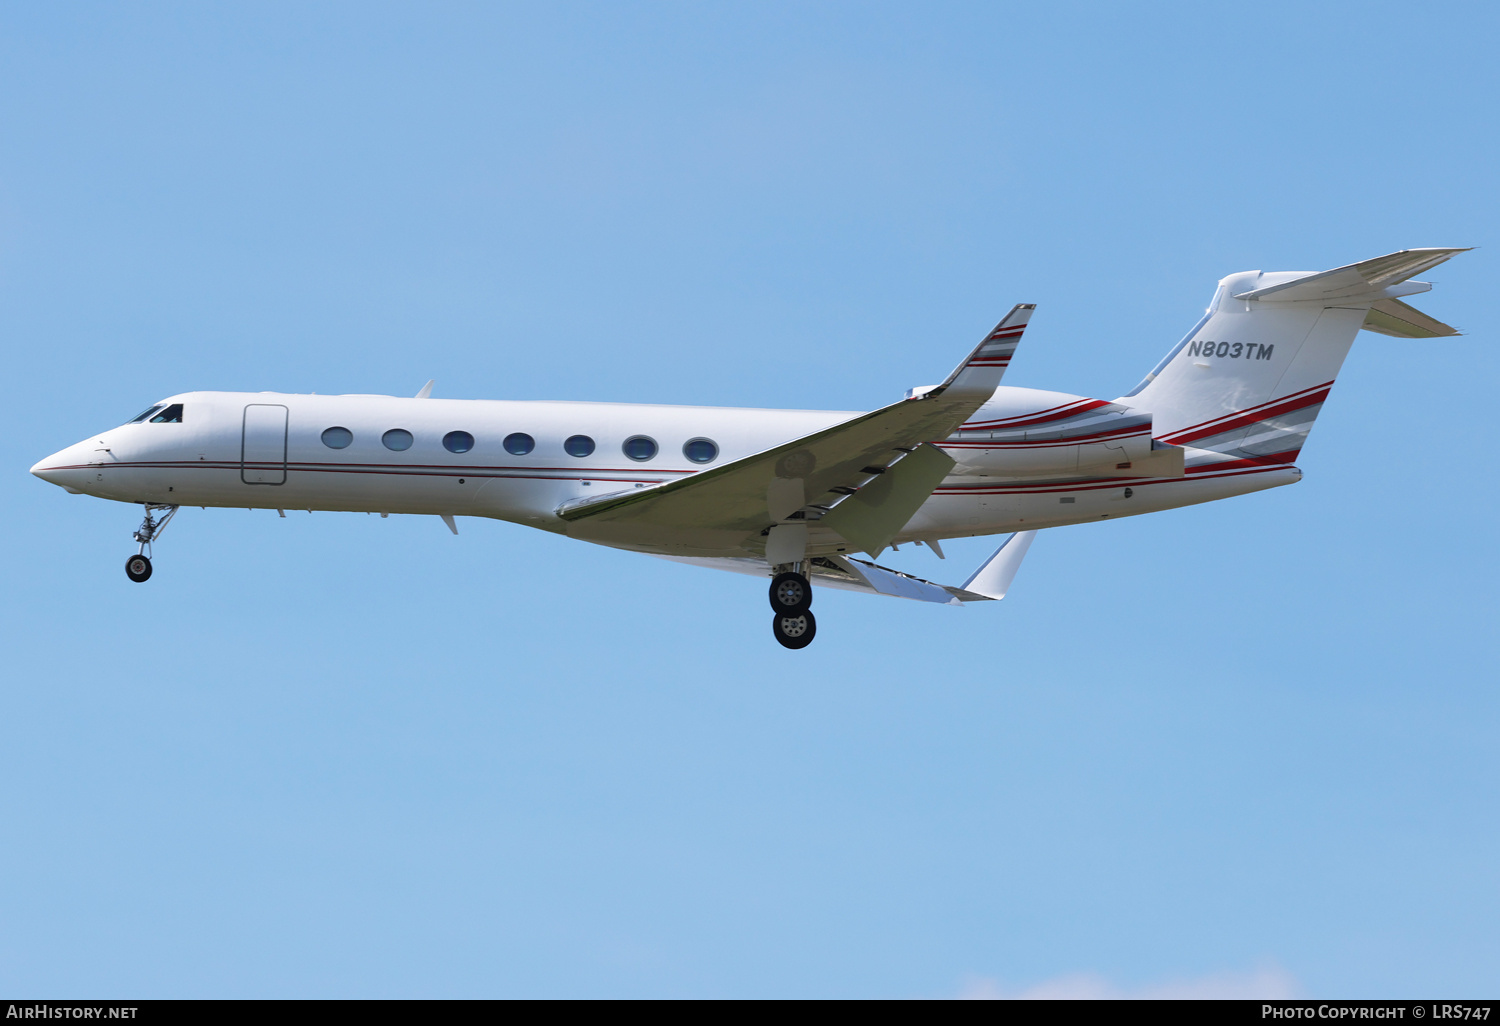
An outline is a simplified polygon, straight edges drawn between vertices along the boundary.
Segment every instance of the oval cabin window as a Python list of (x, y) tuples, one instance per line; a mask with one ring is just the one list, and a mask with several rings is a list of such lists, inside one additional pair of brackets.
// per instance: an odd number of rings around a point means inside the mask
[(708, 438), (695, 438), (684, 444), (683, 451), (685, 456), (694, 463), (705, 464), (713, 461), (717, 456), (719, 452), (717, 444)]
[(633, 436), (624, 442), (622, 450), (627, 457), (635, 461), (647, 461), (654, 458), (658, 452), (658, 444), (652, 439), (645, 436)]

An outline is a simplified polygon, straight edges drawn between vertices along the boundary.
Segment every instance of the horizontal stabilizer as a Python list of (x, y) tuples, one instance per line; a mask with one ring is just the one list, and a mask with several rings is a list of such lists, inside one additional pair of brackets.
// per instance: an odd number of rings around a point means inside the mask
[(1398, 299), (1383, 299), (1374, 303), (1362, 325), (1364, 329), (1391, 336), (1406, 338), (1427, 338), (1456, 336), (1462, 334), (1458, 330), (1421, 312)]
[[(1386, 291), (1468, 249), (1464, 248), (1427, 248), (1405, 250), (1327, 271), (1303, 274), (1270, 285), (1234, 295), (1235, 299), (1285, 302), (1308, 301), (1364, 300), (1386, 296)], [(1397, 295), (1425, 291), (1430, 287), (1421, 282), (1396, 291)]]

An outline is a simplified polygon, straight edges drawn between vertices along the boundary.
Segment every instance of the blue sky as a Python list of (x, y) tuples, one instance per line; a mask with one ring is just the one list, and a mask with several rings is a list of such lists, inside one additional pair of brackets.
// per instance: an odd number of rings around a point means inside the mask
[[(156, 577), (137, 587), (121, 571), (137, 512), (47, 486), (25, 472), (36, 459), (189, 388), (410, 394), (432, 377), (439, 395), (870, 409), (941, 375), (1016, 301), (1040, 306), (1006, 382), (1111, 398), (1130, 388), (1196, 319), (1220, 276), (1242, 269), (1321, 269), (1411, 246), (1492, 246), (1496, 228), (1495, 9), (1485, 4), (754, 4), (73, 4), (8, 5), (0, 14), (0, 323), (9, 374), (0, 493), (13, 515), (0, 620), (0, 991), (40, 996), (952, 996), (1052, 992), (1475, 996), (1500, 985), (1500, 839), (1493, 459), (1486, 440), (1496, 362), (1489, 248), (1444, 264), (1419, 306), (1470, 334), (1427, 343), (1362, 335), (1302, 457), (1303, 483), (1214, 505), (1041, 534), (1003, 605), (958, 610), (824, 591), (816, 644), (797, 654), (773, 645), (760, 584), (491, 522), (465, 519), (454, 539), (437, 519), (186, 509), (157, 548)], [(993, 546), (981, 540), (891, 556), (910, 572), (959, 583)]]

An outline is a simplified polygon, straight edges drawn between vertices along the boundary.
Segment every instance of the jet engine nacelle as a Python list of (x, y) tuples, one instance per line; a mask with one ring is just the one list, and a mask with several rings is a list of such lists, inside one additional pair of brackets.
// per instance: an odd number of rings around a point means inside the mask
[(1182, 476), (1183, 449), (1153, 440), (1151, 415), (1117, 403), (1062, 393), (1003, 387), (968, 421), (940, 445), (956, 460), (954, 475), (1006, 478), (1071, 477), (1081, 476), (1134, 478)]

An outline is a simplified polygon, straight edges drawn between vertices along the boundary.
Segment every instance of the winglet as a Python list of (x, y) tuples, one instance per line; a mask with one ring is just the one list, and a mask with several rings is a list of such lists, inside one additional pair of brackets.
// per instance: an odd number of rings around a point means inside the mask
[(1035, 308), (1035, 304), (1017, 304), (1002, 320), (949, 376), (942, 384), (925, 392), (930, 395), (937, 395), (951, 390), (955, 395), (967, 393), (981, 394), (987, 399), (999, 384)]
[(995, 600), (1004, 599), (1024, 557), (1033, 541), (1036, 531), (1024, 531), (1011, 535), (962, 587), (963, 590)]
[(429, 379), (416, 395), (415, 398), (422, 399), (430, 398), (432, 389), (435, 383), (435, 379)]

